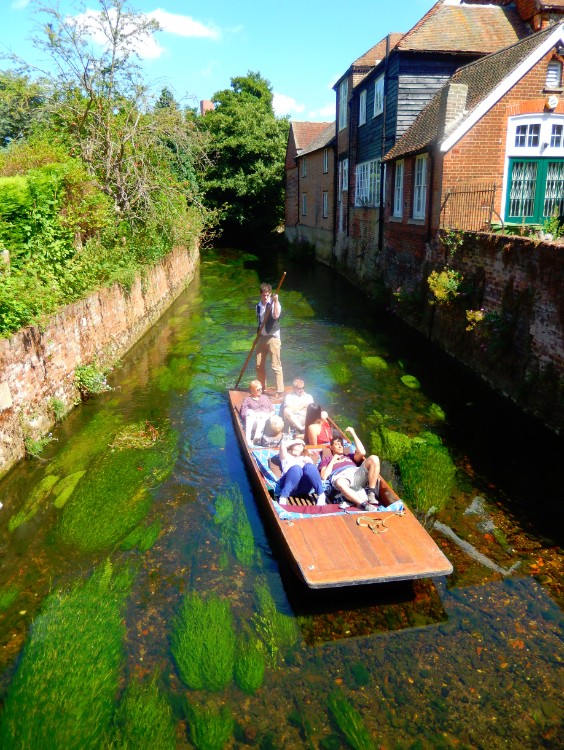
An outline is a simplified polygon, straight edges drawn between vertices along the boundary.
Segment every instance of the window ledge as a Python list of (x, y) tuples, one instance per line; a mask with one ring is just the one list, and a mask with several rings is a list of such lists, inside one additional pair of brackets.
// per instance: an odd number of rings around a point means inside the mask
[(407, 223), (413, 225), (424, 226), (426, 222), (426, 218), (410, 218)]
[(403, 217), (401, 216), (391, 216), (389, 219), (390, 222), (401, 223), (403, 222)]
[(543, 93), (562, 94), (564, 91), (564, 87), (560, 86), (561, 87), (544, 87), (543, 89)]

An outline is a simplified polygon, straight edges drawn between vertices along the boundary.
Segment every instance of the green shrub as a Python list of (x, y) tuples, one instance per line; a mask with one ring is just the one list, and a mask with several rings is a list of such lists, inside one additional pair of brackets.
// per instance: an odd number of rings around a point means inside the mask
[(223, 689), (233, 679), (236, 641), (230, 604), (214, 595), (204, 599), (194, 592), (184, 597), (179, 613), (174, 620), (171, 641), (171, 651), (180, 676), (185, 685), (193, 690), (204, 689), (215, 691)]
[(208, 703), (204, 705), (197, 705), (186, 702), (186, 715), (190, 739), (196, 750), (222, 750), (232, 735), (234, 724), (232, 713), (227, 706), (216, 707)]
[(265, 670), (265, 657), (260, 642), (251, 636), (245, 636), (240, 639), (237, 650), (234, 673), (237, 685), (246, 693), (252, 694), (258, 690), (263, 682)]
[(132, 583), (132, 575), (126, 571), (115, 575), (109, 562), (85, 582), (76, 584), (69, 591), (56, 591), (48, 596), (33, 624), (7, 695), (0, 721), (0, 745), (3, 749), (30, 748), (45, 750), (56, 748), (80, 748), (84, 750), (95, 750), (103, 746), (111, 726), (119, 680), (120, 667), (124, 658), (123, 644), (126, 634), (124, 615), (125, 601)]
[(445, 506), (450, 496), (454, 481), (456, 469), (447, 449), (442, 445), (414, 441), (412, 450), (399, 461), (402, 482), (406, 499), (410, 502), (422, 513), (428, 513), (433, 507), (438, 510)]
[(111, 750), (176, 750), (176, 731), (175, 722), (171, 708), (165, 697), (160, 693), (157, 683), (157, 674), (143, 684), (135, 680), (129, 683), (115, 714), (115, 738)]
[(61, 400), (55, 397), (52, 397), (49, 402), (56, 422), (61, 422), (66, 413), (67, 408), (65, 403)]
[(85, 395), (95, 395), (111, 389), (106, 380), (106, 376), (101, 368), (96, 363), (84, 365), (78, 365), (75, 369), (75, 383), (78, 389)]
[(350, 704), (342, 693), (338, 692), (334, 692), (329, 695), (328, 702), (328, 706), (331, 714), (347, 741), (354, 750), (376, 750), (376, 746), (362, 719), (360, 713)]
[(393, 463), (396, 463), (411, 449), (412, 441), (410, 437), (402, 433), (390, 430), (384, 426), (380, 426), (377, 430), (370, 432), (371, 444), (371, 452), (377, 454), (380, 458), (384, 458)]

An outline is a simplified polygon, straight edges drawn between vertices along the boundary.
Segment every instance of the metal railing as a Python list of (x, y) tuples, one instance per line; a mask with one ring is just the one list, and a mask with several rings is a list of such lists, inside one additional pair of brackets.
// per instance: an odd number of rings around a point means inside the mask
[(447, 190), (441, 209), (440, 223), (443, 229), (455, 229), (467, 231), (477, 231), (488, 230), (491, 226), (494, 212), (496, 189), (496, 183), (486, 185), (460, 185)]

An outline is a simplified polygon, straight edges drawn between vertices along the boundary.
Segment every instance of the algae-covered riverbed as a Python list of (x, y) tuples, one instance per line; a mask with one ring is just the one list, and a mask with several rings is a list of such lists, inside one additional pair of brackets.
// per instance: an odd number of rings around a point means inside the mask
[[(239, 253), (208, 251), (203, 255), (200, 275), (107, 379), (113, 389), (82, 404), (57, 429), (41, 460), (24, 461), (0, 481), (0, 748), (291, 748), (416, 750), (422, 748), (561, 748), (563, 739), (562, 574), (561, 441), (526, 419), (325, 268), (294, 266), (275, 258), (266, 263)], [(382, 456), (385, 474), (412, 507), (435, 508), (433, 536), (455, 567), (448, 579), (331, 592), (303, 592), (263, 528), (231, 423), (225, 390), (235, 384), (254, 337), (254, 309), (260, 280), (276, 284), (284, 269), (288, 273), (281, 292), (284, 375), (287, 385), (298, 374), (339, 425), (353, 425), (367, 446)], [(254, 374), (252, 364), (241, 382), (246, 385)]]

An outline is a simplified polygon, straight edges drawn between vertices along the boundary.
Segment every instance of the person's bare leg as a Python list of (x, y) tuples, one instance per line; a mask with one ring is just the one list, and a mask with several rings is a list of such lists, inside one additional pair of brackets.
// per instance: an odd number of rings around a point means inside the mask
[(378, 484), (378, 480), (380, 475), (380, 461), (378, 455), (371, 455), (363, 462), (368, 474), (368, 478), (367, 493), (369, 502), (373, 503), (376, 502)]
[(352, 489), (349, 481), (343, 478), (344, 479), (335, 479), (334, 485), (346, 500), (357, 506), (362, 506), (366, 502), (366, 498), (362, 492), (362, 494)]

